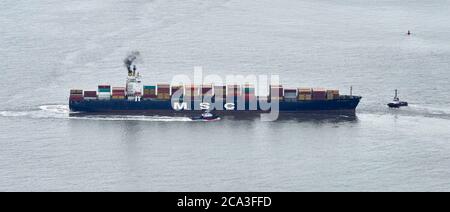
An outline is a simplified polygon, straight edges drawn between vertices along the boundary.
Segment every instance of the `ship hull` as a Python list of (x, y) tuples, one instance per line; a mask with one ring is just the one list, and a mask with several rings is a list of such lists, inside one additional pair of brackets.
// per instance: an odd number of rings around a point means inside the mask
[[(246, 102), (245, 104), (235, 101), (231, 101), (220, 103), (209, 103), (201, 101), (195, 101), (185, 102), (184, 106), (181, 101), (176, 107), (170, 100), (161, 100), (153, 99), (137, 101), (121, 100), (110, 99), (112, 100), (93, 100), (69, 101), (70, 110), (74, 112), (81, 112), (93, 114), (132, 114), (155, 115), (178, 114), (196, 114), (207, 106), (216, 114), (221, 115), (246, 114), (257, 114), (270, 112), (270, 109), (257, 102), (251, 103)], [(357, 106), (361, 98), (356, 96), (349, 97), (331, 100), (321, 100), (291, 101), (293, 102), (281, 101), (278, 103), (279, 113), (354, 113)]]

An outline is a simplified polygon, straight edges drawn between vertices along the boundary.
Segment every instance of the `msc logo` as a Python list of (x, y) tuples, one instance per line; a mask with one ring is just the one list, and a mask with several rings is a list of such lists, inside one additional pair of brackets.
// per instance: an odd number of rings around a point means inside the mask
[[(174, 102), (172, 106), (173, 109), (178, 111), (181, 110), (189, 110), (187, 102), (181, 102), (183, 103), (178, 102)], [(206, 102), (202, 102), (200, 103), (199, 104), (199, 108), (202, 110), (208, 110), (212, 109), (211, 104), (211, 103)], [(233, 103), (226, 103), (223, 105), (225, 110), (234, 110), (235, 108), (235, 104)]]

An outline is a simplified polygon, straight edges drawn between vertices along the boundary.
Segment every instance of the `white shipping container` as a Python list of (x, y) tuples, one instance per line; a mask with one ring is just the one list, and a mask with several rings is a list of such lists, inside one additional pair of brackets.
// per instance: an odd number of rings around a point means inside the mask
[(111, 97), (109, 96), (98, 96), (98, 99), (101, 100), (110, 100)]
[(295, 93), (285, 93), (284, 97), (287, 97), (285, 98), (289, 97), (296, 98), (297, 96), (297, 94)]

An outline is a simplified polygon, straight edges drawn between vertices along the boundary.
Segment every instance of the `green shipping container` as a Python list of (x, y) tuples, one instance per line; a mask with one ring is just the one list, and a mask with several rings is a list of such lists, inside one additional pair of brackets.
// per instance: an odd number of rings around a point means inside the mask
[(110, 92), (110, 89), (104, 88), (100, 88), (99, 87), (98, 92)]
[(255, 91), (254, 90), (254, 88), (244, 88), (244, 92), (247, 93)]
[(156, 89), (156, 86), (144, 86), (144, 89)]

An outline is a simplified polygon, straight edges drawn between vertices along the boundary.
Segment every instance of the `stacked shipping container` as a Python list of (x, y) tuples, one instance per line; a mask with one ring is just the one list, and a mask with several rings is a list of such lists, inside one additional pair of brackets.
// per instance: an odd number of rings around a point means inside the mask
[(270, 85), (270, 91), (269, 89), (270, 94), (268, 95), (270, 95), (270, 99), (272, 100), (276, 100), (280, 101), (283, 100), (283, 89), (282, 85)]
[(227, 87), (226, 85), (227, 90), (227, 94), (226, 92), (227, 97), (236, 97), (241, 95), (240, 86), (238, 85), (228, 85)]
[(252, 101), (256, 99), (255, 90), (254, 86), (253, 85), (249, 85), (248, 84), (244, 85), (244, 96), (246, 101)]
[(176, 92), (180, 92), (182, 96), (184, 93), (184, 87), (180, 85), (176, 85), (178, 86), (172, 86), (171, 89), (171, 94), (172, 96), (175, 95)]
[(196, 85), (186, 85), (185, 89), (185, 93), (184, 96), (186, 100), (193, 100), (200, 97), (200, 87)]
[(307, 100), (311, 100), (312, 98), (312, 92), (311, 88), (299, 88), (298, 91), (298, 100), (304, 101)]
[(184, 92), (184, 86), (180, 85), (175, 85), (177, 86), (171, 86), (171, 98), (174, 98), (174, 95), (178, 95), (180, 98), (181, 99), (183, 98)]
[[(151, 85), (143, 86), (143, 99), (153, 99), (170, 100), (171, 96), (180, 90), (185, 98), (192, 99), (203, 97), (203, 98), (207, 97), (212, 98), (213, 96), (218, 100), (220, 99), (242, 97), (247, 101), (256, 99), (256, 93), (253, 85), (245, 84), (242, 88), (238, 85), (219, 86), (215, 86), (211, 84), (199, 86), (193, 85), (186, 85), (184, 91), (181, 85), (171, 87), (169, 84), (157, 84), (157, 86)], [(272, 99), (278, 98), (279, 101), (287, 101), (291, 102), (301, 100), (299, 101), (316, 100), (331, 100), (340, 98), (339, 90), (327, 90), (320, 88), (313, 88), (283, 89), (283, 86), (279, 85), (270, 85), (268, 97), (259, 97), (259, 99), (263, 99), (267, 98)], [(108, 100), (112, 97), (114, 99), (126, 99), (125, 87), (113, 87), (111, 92), (111, 85), (98, 85), (98, 91), (90, 91), (76, 90), (74, 89), (70, 91), (70, 100), (74, 101), (91, 100), (97, 99), (102, 100)]]
[(96, 100), (97, 98), (97, 92), (95, 91), (84, 91), (84, 99), (87, 100)]
[(339, 98), (339, 90), (327, 90), (327, 100), (331, 100)]
[(297, 90), (295, 89), (284, 89), (284, 100), (287, 101), (292, 102), (297, 101)]
[(202, 95), (205, 96), (212, 96), (213, 94), (213, 90), (212, 85), (202, 85)]
[(169, 100), (170, 98), (170, 85), (168, 84), (157, 84), (157, 98), (163, 100)]
[(203, 98), (205, 99), (205, 98), (209, 100), (210, 99), (212, 99), (213, 95), (213, 86), (211, 85), (202, 85), (201, 92)]
[(74, 90), (70, 90), (70, 94), (69, 99), (71, 101), (80, 101), (84, 100), (83, 94), (83, 90), (78, 90), (72, 89)]
[(152, 99), (157, 97), (156, 94), (156, 86), (154, 85), (145, 85), (147, 86), (143, 86), (143, 93), (144, 91), (143, 98), (146, 99)]
[(312, 100), (326, 100), (326, 96), (327, 92), (325, 89), (321, 88), (314, 88), (312, 91)]
[(125, 87), (113, 87), (112, 90), (112, 99), (125, 99)]
[(216, 100), (219, 99), (225, 99), (226, 97), (226, 86), (214, 86), (214, 96)]
[(98, 88), (98, 99), (101, 100), (109, 100), (111, 97), (111, 86), (109, 85), (99, 85)]

